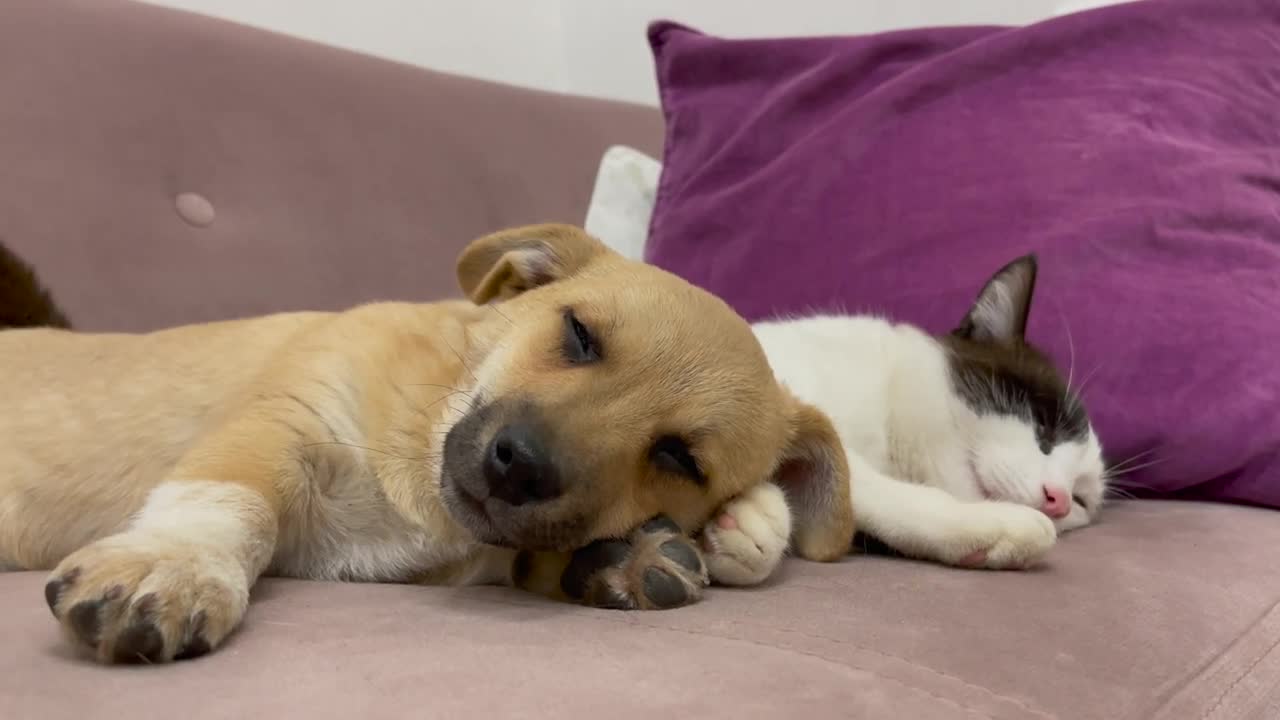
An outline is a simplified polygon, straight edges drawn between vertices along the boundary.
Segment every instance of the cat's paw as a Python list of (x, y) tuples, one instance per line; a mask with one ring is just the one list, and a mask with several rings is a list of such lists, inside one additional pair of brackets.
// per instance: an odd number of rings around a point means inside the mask
[(640, 609), (668, 609), (698, 602), (708, 582), (707, 570), (696, 544), (672, 521), (664, 516), (658, 516), (632, 532), (628, 538), (599, 540), (575, 551), (561, 578), (561, 588), (567, 596), (592, 607), (629, 610)]
[(725, 505), (703, 531), (702, 540), (711, 579), (719, 584), (744, 586), (759, 584), (768, 578), (780, 565), (788, 545), (791, 532), (791, 516), (783, 491), (770, 481), (758, 485)]
[(963, 542), (957, 544), (945, 561), (963, 567), (997, 569), (1024, 569), (1039, 563), (1056, 544), (1057, 533), (1052, 520), (1038, 510), (1026, 506), (1004, 502), (984, 502), (966, 505), (965, 530)]
[(200, 656), (216, 646), (239, 624), (248, 603), (248, 589), (244, 574), (236, 560), (188, 543), (176, 543), (157, 536), (126, 533), (97, 541), (68, 556), (54, 570), (44, 589), (47, 603), (66, 634), (75, 643), (88, 649), (102, 662), (131, 663), (154, 663)]

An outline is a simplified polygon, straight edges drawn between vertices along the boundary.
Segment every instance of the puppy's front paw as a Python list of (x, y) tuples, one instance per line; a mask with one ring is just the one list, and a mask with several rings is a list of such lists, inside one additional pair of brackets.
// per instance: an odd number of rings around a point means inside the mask
[(95, 542), (70, 555), (53, 572), (45, 587), (46, 601), (68, 637), (78, 645), (89, 648), (100, 662), (159, 662), (196, 657), (217, 646), (242, 620), (248, 601), (248, 585), (243, 571), (234, 558), (207, 549), (148, 535), (125, 533)]
[(953, 564), (965, 567), (978, 567), (992, 569), (1022, 569), (1030, 567), (1042, 560), (1056, 543), (1057, 533), (1051, 519), (1034, 508), (1007, 502), (984, 502), (966, 506), (970, 515), (968, 522), (970, 544), (978, 547), (950, 559)]
[(568, 596), (589, 606), (616, 609), (668, 609), (697, 602), (708, 582), (707, 571), (701, 554), (692, 540), (685, 536), (674, 522), (664, 517), (657, 517), (635, 530), (627, 540), (599, 540), (575, 552), (561, 579), (561, 588)]
[(711, 578), (716, 582), (727, 585), (756, 585), (767, 579), (779, 566), (787, 548), (791, 532), (791, 516), (783, 491), (771, 482), (764, 482), (728, 503), (704, 529), (702, 539)]

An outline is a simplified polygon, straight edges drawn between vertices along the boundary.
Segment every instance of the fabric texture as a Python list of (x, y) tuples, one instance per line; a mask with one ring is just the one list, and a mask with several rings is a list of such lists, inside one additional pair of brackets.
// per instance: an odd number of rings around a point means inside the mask
[[(245, 624), (226, 647), (198, 660), (164, 667), (98, 667), (73, 655), (43, 603), (43, 573), (0, 574), (0, 717), (16, 720), (292, 718), (325, 719), (457, 718), (764, 719), (921, 720), (1187, 720), (1192, 718), (1274, 720), (1280, 697), (1280, 579), (1271, 550), (1280, 544), (1280, 527), (1270, 510), (1141, 500), (1111, 507), (1100, 525), (1076, 534), (1056, 548), (1050, 568), (1026, 573), (974, 572), (882, 558), (857, 557), (827, 565), (788, 560), (777, 582), (751, 591), (715, 588), (696, 606), (664, 612), (593, 611), (498, 588), (437, 588), (264, 580), (255, 591)], [(1243, 544), (1268, 550), (1239, 553)]]
[(721, 296), (751, 319), (818, 310), (875, 311), (940, 332), (955, 326), (990, 273), (1024, 252), (1038, 252), (1041, 272), (1028, 335), (1051, 352), (1081, 391), (1110, 460), (1139, 467), (1121, 481), (1139, 492), (1280, 506), (1280, 165), (1279, 3), (1260, 0), (1147, 0), (1060, 17), (1023, 28), (972, 27), (911, 30), (873, 36), (725, 41), (668, 22), (653, 25), (650, 34), (668, 126), (663, 171), (651, 224), (647, 258)]
[(654, 158), (636, 149), (624, 146), (614, 146), (607, 150), (602, 158), (583, 227), (589, 233), (599, 238), (612, 249), (630, 259), (643, 261), (649, 222), (661, 168), (660, 163)]

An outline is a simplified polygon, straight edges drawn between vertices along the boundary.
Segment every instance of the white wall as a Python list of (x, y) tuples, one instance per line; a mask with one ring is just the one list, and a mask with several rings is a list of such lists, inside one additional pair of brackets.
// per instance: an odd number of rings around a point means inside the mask
[(670, 18), (725, 37), (863, 33), (923, 25), (1000, 23), (1021, 24), (1049, 16), (1062, 0), (757, 0), (757, 5), (744, 0), (150, 0), (159, 4), (195, 11), (430, 68), (538, 88), (656, 104), (656, 91), (644, 29), (652, 19)]
[(964, 24), (1023, 24), (1049, 16), (1059, 0), (760, 0), (757, 5), (747, 0), (561, 0), (566, 56), (566, 87), (575, 93), (657, 103), (652, 64), (644, 30), (651, 20), (662, 18), (676, 20), (706, 32), (727, 37), (752, 37), (851, 34), (933, 25)]
[(553, 90), (565, 89), (565, 60), (561, 41), (560, 0), (147, 0), (152, 3), (197, 12), (424, 67), (527, 86)]

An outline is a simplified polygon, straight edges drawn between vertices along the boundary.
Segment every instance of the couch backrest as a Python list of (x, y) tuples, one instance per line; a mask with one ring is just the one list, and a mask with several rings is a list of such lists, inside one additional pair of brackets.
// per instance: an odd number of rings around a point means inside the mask
[(656, 109), (536, 92), (430, 72), (195, 15), (119, 0), (7, 0), (0, 14), (0, 239), (36, 266), (79, 329), (134, 330), (290, 309), (338, 309), (372, 299), (428, 300), (454, 295), (453, 262), (458, 248), (480, 234), (511, 225), (545, 221), (582, 222), (599, 158), (608, 145), (623, 142), (655, 153), (661, 144), (661, 116)]

